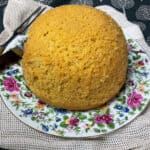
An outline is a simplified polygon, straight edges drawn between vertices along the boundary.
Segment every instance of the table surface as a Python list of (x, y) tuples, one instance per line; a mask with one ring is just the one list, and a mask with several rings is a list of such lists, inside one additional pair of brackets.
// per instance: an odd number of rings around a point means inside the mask
[[(117, 9), (118, 10), (125, 13), (128, 19), (129, 20), (139, 25), (144, 35), (145, 39), (149, 46), (150, 46), (150, 0), (35, 0), (37, 1), (41, 1), (41, 2), (51, 6), (54, 7), (59, 6), (65, 4), (86, 4), (91, 6), (106, 5), (110, 5)], [(6, 5), (8, 0), (0, 0), (0, 33), (3, 29), (3, 22), (2, 24), (4, 9)]]

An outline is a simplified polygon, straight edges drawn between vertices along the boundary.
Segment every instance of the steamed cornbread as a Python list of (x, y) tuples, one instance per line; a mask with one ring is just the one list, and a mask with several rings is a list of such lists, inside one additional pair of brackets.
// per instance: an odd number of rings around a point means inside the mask
[(36, 20), (31, 26), (28, 33), (28, 39), (24, 47), (24, 53), (22, 63), (23, 70), (25, 81), (30, 90), (40, 99), (50, 105), (61, 108), (72, 110), (86, 110), (98, 107), (105, 103), (118, 93), (125, 82), (126, 78), (127, 64), (127, 51), (125, 39), (121, 29), (115, 21), (110, 16), (103, 12), (92, 7), (81, 5), (65, 5), (63, 6), (57, 7), (48, 11), (36, 19)]

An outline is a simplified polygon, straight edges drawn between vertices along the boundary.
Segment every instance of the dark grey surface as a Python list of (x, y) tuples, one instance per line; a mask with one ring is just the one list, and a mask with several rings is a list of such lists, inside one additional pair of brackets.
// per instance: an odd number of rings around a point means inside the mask
[(4, 6), (1, 6), (0, 9), (0, 33), (3, 29), (3, 18)]

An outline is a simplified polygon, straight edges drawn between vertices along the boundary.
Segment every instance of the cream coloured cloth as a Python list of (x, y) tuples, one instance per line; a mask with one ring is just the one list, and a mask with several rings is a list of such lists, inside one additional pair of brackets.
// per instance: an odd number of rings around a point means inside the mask
[[(133, 121), (127, 125), (116, 131), (107, 135), (104, 135), (96, 139), (66, 139), (57, 137), (39, 132), (24, 124), (18, 119), (14, 117), (11, 113), (6, 107), (4, 103), (0, 99), (0, 147), (9, 149), (14, 150), (69, 150), (104, 150), (102, 149), (111, 150), (123, 150), (127, 149), (142, 150), (150, 150), (150, 104), (147, 108), (142, 114)], [(39, 5), (31, 0), (9, 0), (8, 5), (5, 12), (4, 20), (4, 24), (6, 24), (9, 26), (5, 26), (5, 32), (13, 32), (16, 27), (33, 9)], [(137, 41), (150, 56), (150, 49), (144, 41), (142, 34), (137, 26), (127, 21), (124, 15), (120, 13), (114, 9), (108, 6), (100, 6), (96, 8), (103, 10), (112, 16), (119, 24), (122, 27), (123, 31), (129, 33), (130, 36)], [(1, 36), (0, 34), (0, 38), (4, 38)]]

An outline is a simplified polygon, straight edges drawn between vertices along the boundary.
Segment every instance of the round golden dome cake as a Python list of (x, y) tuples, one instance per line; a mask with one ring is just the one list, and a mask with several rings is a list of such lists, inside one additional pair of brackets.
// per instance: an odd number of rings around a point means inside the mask
[(49, 10), (44, 14), (37, 18), (30, 28), (28, 35), (28, 39), (24, 46), (25, 51), (23, 57), (22, 66), (25, 80), (27, 85), (34, 94), (43, 101), (55, 107), (73, 110), (86, 110), (98, 107), (105, 103), (118, 93), (125, 81), (127, 68), (127, 52), (126, 43), (122, 31), (118, 25), (110, 16), (103, 12), (92, 7), (81, 5), (66, 5)]

